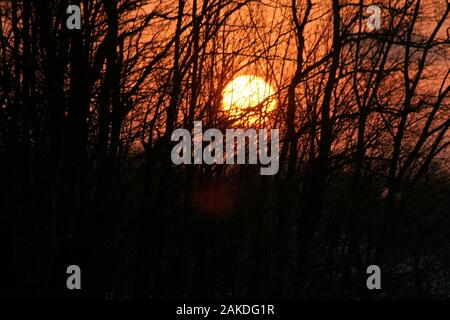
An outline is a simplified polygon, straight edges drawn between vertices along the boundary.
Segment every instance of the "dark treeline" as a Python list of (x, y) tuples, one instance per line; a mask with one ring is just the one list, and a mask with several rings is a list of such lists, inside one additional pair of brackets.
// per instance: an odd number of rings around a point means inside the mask
[[(380, 30), (367, 30), (367, 1), (255, 0), (159, 0), (82, 1), (0, 0), (0, 236), (5, 248), (1, 258), (2, 294), (11, 297), (178, 298), (338, 298), (349, 299), (450, 298), (450, 177), (449, 173), (450, 5), (446, 0), (379, 1), (383, 22)], [(277, 108), (266, 118), (262, 117), (252, 126), (280, 129), (280, 170), (275, 176), (260, 176), (259, 165), (173, 165), (171, 161), (171, 134), (177, 127), (192, 129), (195, 120), (202, 120), (204, 128), (246, 127), (246, 119), (231, 119), (221, 109), (221, 91), (238, 74), (256, 74), (274, 85)], [(80, 265), (82, 272), (82, 291), (74, 293), (66, 289), (67, 265)], [(71, 3), (82, 7), (82, 30), (68, 30), (66, 9)], [(368, 291), (366, 268), (374, 263), (382, 269), (382, 290)]]

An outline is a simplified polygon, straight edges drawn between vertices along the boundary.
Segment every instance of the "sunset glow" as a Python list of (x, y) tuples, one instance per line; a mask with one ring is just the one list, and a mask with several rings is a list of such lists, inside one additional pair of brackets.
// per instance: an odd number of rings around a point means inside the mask
[(248, 75), (244, 75), (236, 78), (227, 85), (223, 91), (223, 110), (226, 111), (230, 118), (240, 119), (250, 124), (260, 121), (265, 119), (269, 113), (275, 109), (276, 105), (276, 99), (274, 95), (275, 92), (271, 85), (261, 78), (256, 76)]

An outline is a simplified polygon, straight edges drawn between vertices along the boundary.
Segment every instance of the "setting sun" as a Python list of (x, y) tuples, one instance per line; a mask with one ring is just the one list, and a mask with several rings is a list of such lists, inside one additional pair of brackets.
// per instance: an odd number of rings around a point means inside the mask
[(245, 121), (250, 124), (254, 124), (254, 123), (265, 119), (269, 113), (275, 109), (276, 105), (276, 100), (274, 96), (275, 92), (271, 85), (261, 78), (256, 76), (248, 75), (245, 75), (237, 77), (228, 84), (223, 91), (223, 110), (227, 112), (229, 117)]

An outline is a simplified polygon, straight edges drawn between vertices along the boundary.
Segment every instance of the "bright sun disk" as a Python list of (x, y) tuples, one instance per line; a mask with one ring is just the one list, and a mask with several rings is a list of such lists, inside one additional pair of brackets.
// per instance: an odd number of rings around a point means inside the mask
[(276, 100), (274, 96), (275, 92), (271, 85), (269, 84), (263, 79), (259, 77), (250, 75), (245, 75), (237, 77), (229, 83), (226, 86), (222, 94), (223, 98), (222, 103), (223, 110), (232, 118), (245, 119), (250, 125), (258, 121), (264, 121), (269, 113), (275, 109), (276, 105)]

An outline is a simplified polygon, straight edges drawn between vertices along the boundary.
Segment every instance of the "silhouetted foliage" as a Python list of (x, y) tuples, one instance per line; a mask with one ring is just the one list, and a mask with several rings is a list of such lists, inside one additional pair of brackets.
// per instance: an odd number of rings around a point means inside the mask
[[(449, 116), (450, 76), (449, 3), (444, 0), (379, 1), (383, 19), (381, 30), (366, 31), (367, 5), (361, 1), (266, 0), (151, 0), (87, 1), (0, 0), (0, 238), (5, 247), (0, 272), (6, 289), (2, 293), (13, 297), (150, 298), (330, 298), (349, 299), (450, 298), (450, 235)], [(229, 120), (221, 108), (221, 93), (227, 83), (240, 74), (256, 74), (274, 85), (278, 107), (266, 118), (262, 117), (253, 127), (280, 128), (280, 170), (276, 176), (261, 176), (256, 165), (173, 165), (170, 159), (172, 130), (183, 127), (192, 130), (194, 121), (201, 120), (205, 129), (245, 127), (249, 122)], [(75, 293), (66, 290), (66, 266), (77, 263), (83, 272), (83, 290)], [(381, 266), (383, 291), (366, 290), (366, 267), (372, 264)], [(66, 29), (66, 9), (71, 4), (82, 6), (82, 30)]]

